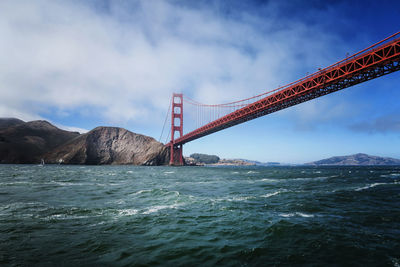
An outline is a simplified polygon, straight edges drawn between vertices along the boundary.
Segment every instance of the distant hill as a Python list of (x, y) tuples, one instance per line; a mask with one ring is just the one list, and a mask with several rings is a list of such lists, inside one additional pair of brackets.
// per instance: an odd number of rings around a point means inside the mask
[(190, 155), (190, 158), (193, 158), (197, 163), (206, 164), (211, 164), (218, 163), (220, 159), (218, 156), (214, 155), (203, 154), (197, 153), (195, 153)]
[(222, 159), (217, 163), (216, 163), (212, 165), (231, 166), (254, 166), (257, 164), (247, 161), (248, 160), (236, 159)]
[(87, 133), (82, 135), (77, 132), (64, 131), (58, 128), (46, 121), (36, 121), (26, 122), (16, 119), (0, 119), (0, 124), (3, 128), (0, 127), (0, 163), (7, 164), (39, 164), (43, 158), (46, 163), (57, 163), (62, 162), (68, 164), (122, 164), (145, 165), (159, 165), (168, 164), (169, 160), (169, 149), (151, 137), (133, 133), (123, 128), (111, 127), (98, 127)]
[(261, 166), (280, 166), (281, 164), (282, 163), (276, 162), (262, 162), (251, 160), (244, 159), (240, 159), (240, 160), (254, 165)]
[(373, 156), (361, 153), (347, 156), (338, 156), (325, 159), (313, 162), (308, 163), (305, 165), (315, 165), (319, 166), (324, 165), (349, 165), (360, 166), (383, 165), (400, 165), (400, 160), (392, 158), (385, 157)]
[(2, 120), (5, 126), (5, 121), (12, 126), (0, 129), (0, 163), (36, 163), (40, 162), (41, 156), (45, 153), (66, 142), (80, 135), (79, 133), (66, 131), (59, 129), (48, 122), (39, 120), (40, 121), (23, 122), (17, 119), (12, 120)]
[(0, 118), (0, 129), (7, 128), (13, 126), (14, 126), (25, 123), (25, 122), (19, 119), (13, 118)]
[(210, 165), (243, 166), (278, 166), (282, 165), (278, 162), (270, 162), (264, 163), (262, 162), (243, 159), (220, 159), (218, 156), (214, 155), (203, 154), (197, 153), (195, 153), (190, 155), (190, 157), (185, 157), (185, 161), (187, 165)]

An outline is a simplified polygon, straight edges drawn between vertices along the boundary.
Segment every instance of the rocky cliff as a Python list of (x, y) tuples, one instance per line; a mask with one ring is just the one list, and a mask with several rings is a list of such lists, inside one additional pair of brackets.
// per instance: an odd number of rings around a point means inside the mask
[(44, 156), (45, 161), (51, 163), (56, 163), (61, 162), (69, 164), (88, 164), (92, 165), (111, 164), (155, 165), (161, 165), (168, 164), (169, 160), (168, 148), (151, 137), (133, 133), (125, 129), (114, 127), (98, 127), (93, 130), (74, 139), (63, 145), (58, 147)]
[(347, 156), (338, 156), (309, 163), (305, 164), (308, 165), (319, 165), (317, 166), (326, 165), (355, 165), (359, 166), (378, 165), (400, 165), (400, 160), (398, 159), (383, 157), (373, 156), (365, 154), (360, 153), (356, 154)]
[(125, 129), (114, 127), (98, 127), (91, 131), (82, 135), (77, 132), (71, 132), (62, 130), (45, 121), (38, 121), (26, 122), (16, 119), (0, 119), (0, 163), (19, 164), (35, 164), (40, 163), (42, 158), (47, 163), (82, 164), (122, 164), (145, 165), (161, 165), (168, 164), (169, 160), (169, 149), (151, 137), (133, 133)]

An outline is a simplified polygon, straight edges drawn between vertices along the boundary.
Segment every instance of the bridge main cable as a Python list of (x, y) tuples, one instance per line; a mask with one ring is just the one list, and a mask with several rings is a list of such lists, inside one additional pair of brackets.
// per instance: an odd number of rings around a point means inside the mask
[[(291, 83), (253, 97), (233, 102), (215, 105), (209, 105), (203, 104), (186, 97), (186, 99), (190, 101), (194, 104), (206, 106), (218, 106), (222, 107), (243, 105), (243, 107), (232, 112), (176, 139), (173, 143), (180, 145), (224, 129), (295, 105), (369, 80), (400, 70), (400, 40), (398, 32), (373, 45), (370, 46), (348, 57), (325, 68)], [(262, 98), (244, 106), (244, 101)]]

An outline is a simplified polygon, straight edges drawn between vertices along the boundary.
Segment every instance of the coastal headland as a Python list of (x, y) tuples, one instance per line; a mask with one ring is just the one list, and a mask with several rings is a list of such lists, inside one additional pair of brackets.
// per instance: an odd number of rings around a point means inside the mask
[(98, 127), (84, 134), (62, 130), (46, 121), (41, 120), (28, 122), (12, 118), (10, 119), (0, 119), (0, 163), (7, 164), (39, 164), (43, 159), (45, 163), (61, 164), (76, 164), (99, 165), (111, 164), (120, 165), (128, 164), (137, 165), (166, 165), (169, 161), (169, 148), (165, 146), (151, 137), (131, 132), (125, 129), (117, 127)]
[[(98, 127), (84, 134), (78, 132), (66, 131), (58, 128), (47, 121), (41, 120), (27, 122), (14, 118), (0, 118), (0, 164), (38, 164), (42, 162), (53, 164), (107, 165), (139, 165), (148, 166), (169, 165), (169, 148), (151, 137), (129, 131), (119, 127)], [(337, 156), (304, 164), (311, 166), (355, 166), (400, 165), (400, 160), (392, 158), (375, 156), (359, 153), (353, 155), (343, 156)], [(275, 162), (262, 162), (243, 159), (222, 159), (215, 155), (194, 153), (188, 157), (184, 157), (185, 165), (196, 166), (269, 166), (292, 165)]]

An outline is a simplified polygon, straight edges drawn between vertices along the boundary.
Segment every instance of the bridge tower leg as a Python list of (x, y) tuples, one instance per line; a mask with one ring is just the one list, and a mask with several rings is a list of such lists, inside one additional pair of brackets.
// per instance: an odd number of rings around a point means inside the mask
[(183, 94), (175, 94), (174, 92), (172, 99), (172, 110), (171, 125), (170, 160), (170, 165), (179, 165), (179, 166), (183, 165), (183, 144), (177, 145), (175, 143), (175, 132), (179, 132), (179, 137), (183, 137)]

